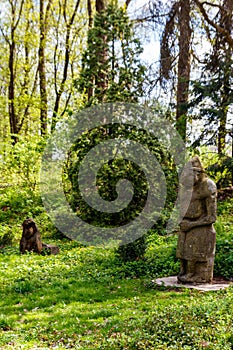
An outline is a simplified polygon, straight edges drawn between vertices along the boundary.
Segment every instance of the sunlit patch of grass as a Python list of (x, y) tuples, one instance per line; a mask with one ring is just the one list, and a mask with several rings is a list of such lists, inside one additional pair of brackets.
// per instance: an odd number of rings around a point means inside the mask
[[(80, 349), (128, 349), (132, 350), (155, 349), (230, 349), (231, 339), (229, 333), (232, 314), (230, 307), (233, 294), (231, 287), (228, 291), (203, 294), (199, 292), (183, 289), (179, 292), (158, 288), (151, 284), (148, 276), (137, 278), (123, 278), (124, 274), (117, 275), (121, 267), (116, 263), (113, 251), (100, 248), (69, 247), (65, 244), (59, 256), (39, 256), (34, 254), (20, 255), (17, 250), (11, 250), (11, 254), (0, 254), (0, 265), (4, 267), (1, 279), (1, 292), (2, 298), (0, 302), (2, 316), (0, 318), (0, 349), (65, 349), (69, 348)], [(206, 347), (200, 344), (211, 344)]]
[[(60, 248), (60, 254), (56, 256), (40, 256), (32, 254), (19, 255), (18, 244), (0, 250), (0, 350), (54, 349), (113, 350), (172, 350), (199, 350), (203, 349), (220, 350), (231, 350), (233, 346), (232, 330), (233, 326), (233, 312), (232, 308), (233, 286), (224, 291), (204, 293), (186, 289), (174, 290), (157, 286), (150, 281), (157, 276), (176, 273), (178, 266), (175, 256), (176, 236), (161, 237), (155, 233), (151, 235), (145, 259), (122, 264), (116, 257), (112, 248), (96, 247), (84, 247), (76, 242), (60, 241), (55, 242)], [(228, 204), (222, 203), (219, 208), (219, 217), (216, 225), (217, 233), (217, 245), (216, 270), (232, 276), (232, 224), (233, 201)]]

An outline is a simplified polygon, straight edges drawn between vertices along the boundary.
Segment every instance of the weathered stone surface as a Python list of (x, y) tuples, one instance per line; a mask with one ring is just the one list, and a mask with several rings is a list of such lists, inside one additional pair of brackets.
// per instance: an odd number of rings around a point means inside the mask
[(48, 254), (56, 255), (59, 254), (59, 247), (56, 247), (58, 246), (43, 243), (42, 246), (43, 247), (43, 251), (44, 251)]
[[(181, 262), (181, 268), (177, 279), (181, 283), (211, 283), (213, 278), (213, 273), (215, 249), (216, 235), (213, 224), (216, 220), (216, 213), (217, 203), (216, 205), (217, 191), (216, 186), (213, 181), (208, 178), (205, 173), (202, 164), (196, 155), (188, 164), (182, 180), (182, 186), (180, 199), (182, 220), (180, 224), (180, 231), (178, 236), (177, 255)], [(190, 203), (186, 203), (188, 197), (187, 192), (191, 193), (191, 199)]]
[(220, 282), (212, 283), (194, 284), (190, 283), (188, 284), (184, 284), (178, 283), (177, 278), (177, 276), (171, 276), (169, 277), (159, 278), (154, 281), (153, 279), (152, 283), (153, 282), (160, 286), (171, 287), (177, 288), (178, 287), (182, 287), (200, 290), (201, 291), (216, 291), (224, 289), (229, 287), (229, 286), (233, 284), (230, 282)]

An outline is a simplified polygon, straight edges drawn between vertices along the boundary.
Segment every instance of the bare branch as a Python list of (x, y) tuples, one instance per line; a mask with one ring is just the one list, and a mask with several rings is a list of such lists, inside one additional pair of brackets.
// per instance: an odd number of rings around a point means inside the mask
[(128, 7), (132, 0), (126, 0), (125, 3), (126, 8), (128, 8)]
[(4, 38), (9, 45), (10, 45), (10, 41), (8, 37), (4, 32), (2, 27), (0, 25), (0, 30)]
[(167, 21), (165, 25), (165, 28), (162, 34), (161, 45), (161, 58), (160, 62), (161, 74), (161, 78), (169, 79), (169, 77), (172, 65), (171, 45), (169, 44), (169, 40), (174, 33), (174, 22), (175, 18), (177, 15), (179, 7), (179, 3), (177, 2), (175, 3), (174, 3), (170, 11), (168, 20)]
[(207, 5), (213, 7), (219, 8), (219, 9), (223, 10), (223, 7), (219, 4), (214, 4), (213, 2), (211, 3), (207, 1), (202, 2), (202, 5)]
[(69, 26), (72, 26), (75, 18), (75, 16), (77, 12), (80, 2), (80, 0), (77, 0), (73, 13), (69, 22)]
[(67, 23), (66, 10), (67, 5), (67, 1), (66, 0), (64, 1), (63, 10), (63, 14), (65, 22), (66, 23)]
[(24, 2), (24, 0), (22, 0), (20, 6), (20, 8), (18, 18), (14, 26), (13, 25), (13, 29), (14, 31), (17, 27), (19, 23), (21, 16), (23, 8)]
[(63, 6), (63, 14), (66, 24), (66, 29), (65, 50), (65, 56), (64, 63), (62, 80), (58, 91), (56, 87), (56, 98), (54, 107), (53, 112), (52, 129), (52, 131), (55, 126), (58, 112), (59, 110), (60, 100), (65, 88), (65, 84), (67, 79), (68, 74), (68, 70), (70, 59), (70, 49), (71, 45), (70, 38), (71, 28), (73, 24), (80, 2), (80, 0), (77, 0), (75, 6), (74, 10), (70, 19), (68, 23), (67, 24), (67, 20), (64, 5)]
[(91, 28), (92, 28), (93, 22), (93, 16), (92, 5), (91, 0), (87, 0), (88, 17), (89, 21), (88, 22), (88, 27)]
[(230, 46), (233, 47), (233, 39), (230, 34), (229, 31), (220, 26), (212, 20), (209, 17), (203, 5), (203, 3), (198, 0), (194, 0), (194, 1), (199, 8), (204, 18), (207, 22), (209, 24), (214, 28), (215, 28), (217, 32), (223, 35)]
[(45, 35), (46, 35), (48, 28), (48, 21), (50, 9), (52, 4), (53, 0), (49, 0), (47, 4), (46, 11), (45, 11), (44, 26), (44, 31)]

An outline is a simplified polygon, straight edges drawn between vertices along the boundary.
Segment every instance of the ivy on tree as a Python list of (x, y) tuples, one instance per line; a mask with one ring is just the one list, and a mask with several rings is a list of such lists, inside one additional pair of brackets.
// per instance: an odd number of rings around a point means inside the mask
[(94, 26), (89, 30), (87, 44), (87, 48), (82, 57), (82, 67), (80, 76), (75, 83), (78, 91), (85, 95), (86, 101), (85, 105), (88, 106), (103, 102), (114, 102), (118, 101), (133, 102), (138, 102), (139, 98), (144, 95), (143, 85), (146, 73), (146, 67), (140, 62), (140, 55), (143, 50), (139, 40), (134, 34), (133, 25), (128, 16), (125, 9), (118, 6), (117, 2), (112, 2), (101, 12), (96, 14), (94, 21)]

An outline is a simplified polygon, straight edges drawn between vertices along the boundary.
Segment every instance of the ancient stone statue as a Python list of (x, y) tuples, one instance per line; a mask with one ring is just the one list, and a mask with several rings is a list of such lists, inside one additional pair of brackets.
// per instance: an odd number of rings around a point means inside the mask
[(25, 253), (27, 251), (32, 251), (40, 254), (42, 250), (42, 243), (39, 231), (33, 219), (29, 218), (27, 218), (23, 223), (23, 230), (22, 237), (20, 241), (20, 251), (21, 253)]
[(59, 254), (59, 247), (58, 247), (54, 245), (42, 243), (43, 253), (48, 254), (55, 255)]
[[(181, 268), (178, 277), (178, 282), (183, 283), (212, 283), (213, 275), (216, 235), (213, 224), (216, 220), (216, 206), (217, 190), (214, 182), (207, 177), (199, 158), (196, 155), (187, 165), (182, 180), (182, 184), (180, 200), (181, 206), (182, 220), (180, 224), (180, 229), (178, 237), (177, 252), (177, 257), (181, 262)], [(190, 195), (192, 200), (187, 205), (187, 197), (190, 201)]]
[(39, 254), (43, 253), (44, 254), (50, 254), (55, 255), (59, 253), (59, 247), (58, 247), (54, 245), (42, 243), (40, 233), (36, 225), (35, 221), (31, 218), (27, 218), (23, 223), (23, 231), (22, 236), (20, 242), (20, 252), (23, 253), (31, 251)]

